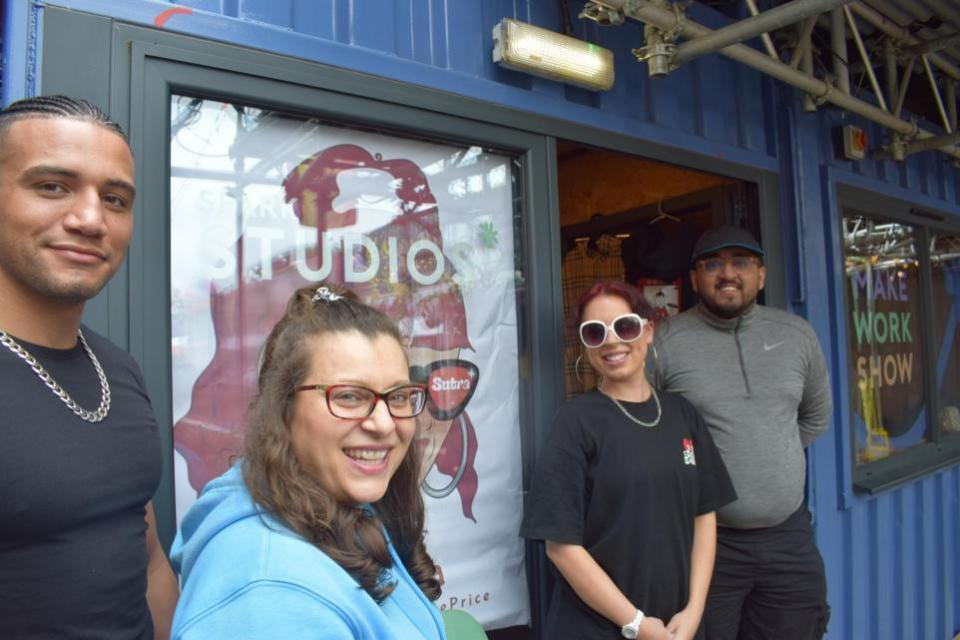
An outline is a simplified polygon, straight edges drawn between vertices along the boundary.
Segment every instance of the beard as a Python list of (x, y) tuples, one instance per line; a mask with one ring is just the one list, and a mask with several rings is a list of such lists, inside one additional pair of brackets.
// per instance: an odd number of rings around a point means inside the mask
[(20, 287), (52, 302), (68, 305), (83, 303), (96, 296), (115, 273), (116, 269), (112, 269), (98, 278), (87, 275), (74, 275), (68, 271), (56, 272), (42, 263), (31, 267), (27, 256), (21, 254), (2, 252), (0, 256), (0, 268), (9, 278), (17, 283)]
[[(725, 304), (718, 302), (718, 296), (709, 297), (701, 295), (700, 302), (714, 315), (720, 318), (729, 320), (734, 319), (746, 313), (756, 304), (757, 295), (749, 298), (745, 296), (740, 304), (729, 303)], [(740, 288), (741, 296), (743, 293), (743, 287)], [(718, 287), (722, 284), (723, 283), (718, 283)]]

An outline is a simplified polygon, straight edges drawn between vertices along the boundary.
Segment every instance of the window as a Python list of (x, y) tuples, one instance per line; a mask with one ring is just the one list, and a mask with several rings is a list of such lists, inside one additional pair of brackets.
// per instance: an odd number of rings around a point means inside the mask
[(411, 379), (427, 384), (431, 402), (417, 420), (430, 549), (445, 584), (441, 608), (467, 608), (489, 625), (524, 624), (529, 620), (519, 525), (522, 508), (519, 331), (522, 307), (518, 293), (523, 282), (520, 216), (523, 206), (520, 156), (480, 146), (416, 137), (225, 101), (173, 94), (170, 104), (170, 344), (177, 514), (179, 519), (209, 480), (224, 472), (242, 451), (246, 408), (256, 391), (258, 354), (296, 288), (332, 283), (347, 288), (397, 322), (408, 353)]
[(848, 333), (851, 391), (855, 413), (853, 422), (856, 464), (861, 465), (896, 455), (930, 439), (925, 408), (920, 326), (922, 318), (920, 272), (918, 259), (916, 229), (909, 225), (877, 221), (866, 216), (848, 216), (843, 219), (845, 244), (845, 269), (847, 280)]
[(960, 427), (960, 343), (956, 341), (960, 320), (960, 235), (939, 232), (915, 216), (882, 216), (846, 208), (842, 220), (843, 259), (846, 312), (847, 376), (854, 486), (860, 491), (874, 492), (956, 460)]

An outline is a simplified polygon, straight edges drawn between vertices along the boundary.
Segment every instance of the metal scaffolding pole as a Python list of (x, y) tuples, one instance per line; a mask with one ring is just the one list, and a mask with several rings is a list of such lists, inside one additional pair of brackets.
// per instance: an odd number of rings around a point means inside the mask
[(893, 39), (888, 37), (883, 39), (883, 49), (886, 95), (890, 102), (895, 101), (898, 94), (897, 59), (896, 54), (896, 50)]
[[(812, 47), (808, 46), (802, 50), (800, 70), (811, 77), (814, 77), (813, 53)], [(803, 97), (803, 111), (807, 113), (816, 111), (817, 107), (817, 103), (814, 96), (806, 92)], [(794, 69), (793, 65), (790, 66)]]
[(960, 33), (953, 34), (936, 40), (927, 41), (921, 44), (911, 46), (904, 50), (909, 53), (918, 55), (932, 53), (960, 43)]
[[(848, 5), (851, 11), (882, 32), (896, 39), (909, 45), (923, 44), (921, 40), (913, 36), (911, 32), (885, 18), (882, 14), (861, 2), (855, 0)], [(960, 80), (960, 69), (938, 54), (932, 53), (928, 55), (930, 63), (938, 68), (954, 79)]]
[(946, 145), (952, 145), (960, 142), (960, 131), (956, 131), (940, 136), (932, 137), (916, 142), (908, 143), (905, 148), (906, 155), (909, 155), (939, 148)]
[(926, 56), (920, 56), (931, 86), (931, 90), (934, 96), (938, 110), (945, 128), (948, 133), (952, 132), (950, 121), (945, 109), (943, 101), (942, 101), (935, 77)]
[[(678, 46), (674, 56), (674, 63), (678, 66), (704, 54), (710, 53), (726, 46), (740, 42), (797, 22), (809, 16), (819, 14), (846, 3), (851, 0), (792, 0), (792, 1), (753, 17), (747, 18), (720, 29), (711, 32), (709, 37), (699, 38)], [(607, 4), (604, 0), (598, 4)]]
[(921, 0), (921, 3), (930, 9), (933, 14), (945, 19), (954, 26), (955, 29), (960, 29), (960, 10), (948, 3), (941, 0)]
[(944, 80), (946, 87), (945, 87), (948, 115), (952, 131), (957, 131), (957, 104), (956, 81), (948, 78)]
[(846, 94), (850, 94), (849, 63), (846, 45), (846, 38), (844, 14), (841, 8), (834, 8), (830, 13), (831, 42), (833, 58), (833, 70), (837, 80), (837, 87)]
[(866, 72), (878, 102), (880, 106), (884, 111), (888, 110), (883, 94), (880, 88), (869, 57), (852, 15), (848, 7), (842, 7), (853, 38), (865, 67)]
[[(769, 33), (763, 33), (761, 36), (762, 42), (770, 57), (775, 59), (779, 59), (779, 57)], [(744, 0), (752, 16), (757, 16), (759, 13), (755, 0)]]
[(817, 16), (815, 15), (807, 18), (802, 27), (798, 39), (798, 44), (788, 65), (796, 69), (800, 64), (801, 59), (804, 58), (808, 51), (812, 51), (811, 46), (811, 37), (816, 24)]
[[(915, 124), (895, 117), (873, 105), (836, 90), (827, 82), (807, 75), (769, 57), (745, 45), (735, 43), (720, 50), (723, 55), (814, 95), (843, 109), (863, 116), (895, 132), (908, 137), (931, 138), (934, 134), (918, 129)], [(699, 38), (712, 33), (711, 29), (686, 19), (679, 23), (674, 12), (659, 8), (644, 0), (593, 0), (598, 4), (624, 13), (629, 17), (665, 30), (675, 29), (688, 39)], [(955, 146), (945, 146), (940, 148), (944, 153), (960, 158), (960, 150)]]
[(917, 57), (911, 57), (907, 62), (903, 73), (903, 77), (900, 86), (899, 92), (893, 113), (896, 117), (900, 117), (902, 109), (912, 76), (913, 68)]

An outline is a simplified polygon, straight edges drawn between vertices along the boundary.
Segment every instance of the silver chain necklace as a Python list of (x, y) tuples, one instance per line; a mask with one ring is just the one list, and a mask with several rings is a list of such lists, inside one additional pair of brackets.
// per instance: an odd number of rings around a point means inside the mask
[(79, 340), (96, 370), (99, 379), (101, 390), (101, 401), (99, 407), (94, 411), (85, 410), (60, 386), (46, 370), (31, 354), (5, 332), (0, 329), (0, 343), (30, 366), (43, 383), (71, 409), (73, 413), (85, 421), (95, 423), (102, 421), (108, 414), (111, 403), (111, 390), (105, 374), (98, 360), (83, 336), (82, 331), (78, 331)]
[(657, 414), (655, 419), (651, 422), (645, 422), (637, 418), (627, 411), (625, 407), (615, 398), (598, 387), (599, 392), (609, 398), (619, 409), (623, 414), (633, 422), (643, 427), (651, 428), (657, 426), (661, 420), (662, 412), (661, 404), (655, 388), (650, 384), (651, 393), (655, 402)]

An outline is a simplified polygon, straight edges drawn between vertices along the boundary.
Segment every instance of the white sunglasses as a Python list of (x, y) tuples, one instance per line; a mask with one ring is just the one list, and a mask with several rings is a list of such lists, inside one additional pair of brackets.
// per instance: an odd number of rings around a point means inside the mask
[(604, 344), (607, 338), (608, 331), (612, 331), (613, 335), (622, 342), (629, 343), (636, 341), (642, 336), (645, 327), (649, 321), (635, 313), (631, 313), (618, 316), (609, 326), (598, 320), (586, 321), (580, 324), (579, 333), (581, 341), (586, 348), (598, 348)]

